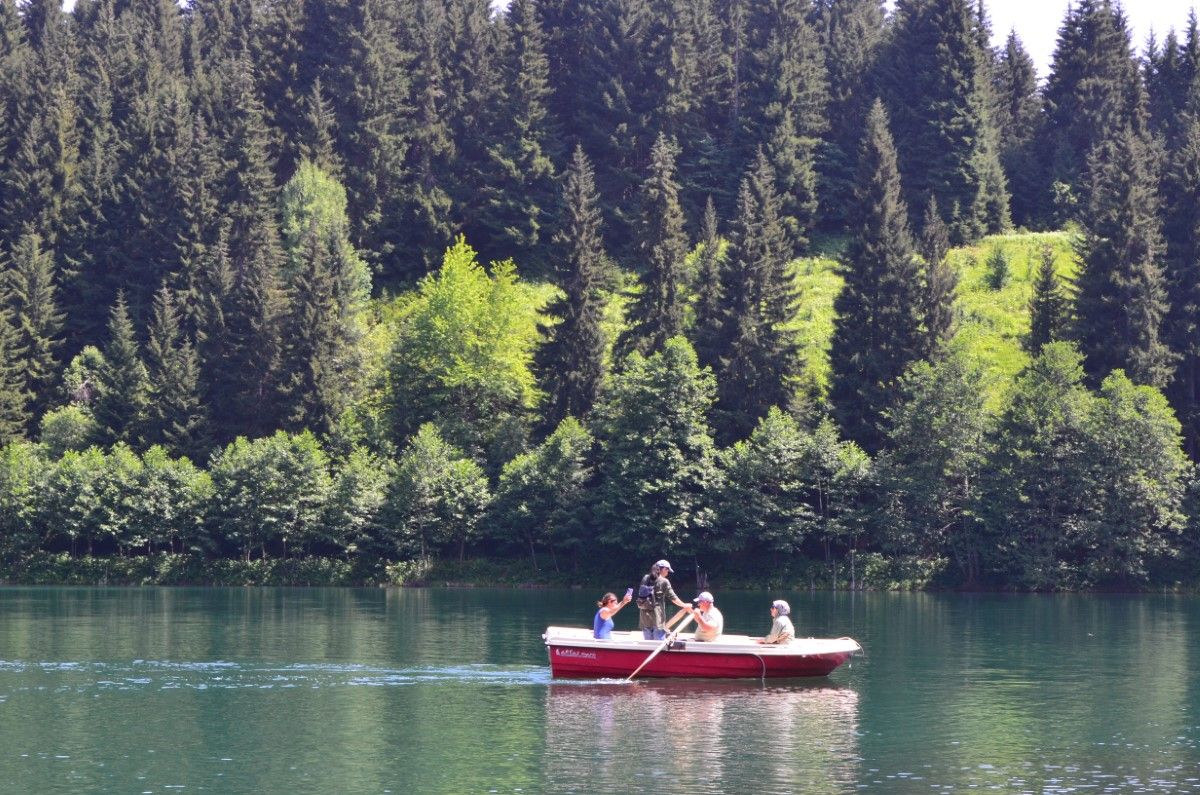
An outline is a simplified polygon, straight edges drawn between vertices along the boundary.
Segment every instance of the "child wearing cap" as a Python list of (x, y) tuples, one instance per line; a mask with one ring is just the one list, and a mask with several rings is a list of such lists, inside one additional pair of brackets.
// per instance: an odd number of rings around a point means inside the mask
[(756, 641), (761, 644), (786, 644), (795, 638), (795, 630), (789, 617), (790, 607), (785, 600), (775, 600), (772, 604), (770, 610), (774, 620), (769, 635)]
[(715, 641), (723, 631), (723, 617), (720, 611), (713, 604), (713, 595), (705, 590), (694, 599), (698, 606), (693, 611), (693, 616), (697, 624), (697, 628), (693, 636), (696, 641)]

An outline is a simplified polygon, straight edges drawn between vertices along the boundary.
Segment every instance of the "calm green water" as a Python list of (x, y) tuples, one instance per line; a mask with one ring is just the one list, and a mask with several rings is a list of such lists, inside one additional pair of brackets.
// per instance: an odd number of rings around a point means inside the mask
[[(539, 635), (547, 624), (590, 622), (595, 595), (578, 591), (0, 588), (0, 793), (334, 793), (943, 792), (975, 789), (1008, 792), (1182, 792), (1200, 790), (1199, 599), (1168, 597), (789, 594), (800, 634), (855, 636), (868, 653), (824, 680), (777, 682), (552, 683)], [(717, 594), (730, 631), (761, 633), (769, 627), (767, 594)], [(629, 628), (637, 617), (629, 609), (618, 616), (618, 628)]]

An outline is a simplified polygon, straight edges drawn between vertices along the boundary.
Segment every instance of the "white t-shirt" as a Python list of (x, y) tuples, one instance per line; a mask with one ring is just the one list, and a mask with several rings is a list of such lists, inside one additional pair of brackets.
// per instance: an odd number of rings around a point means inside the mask
[(713, 641), (723, 632), (723, 617), (720, 611), (715, 606), (711, 606), (705, 611), (700, 611), (700, 616), (702, 616), (707, 624), (711, 625), (712, 629), (705, 629), (698, 624), (694, 636), (695, 640), (702, 641)]

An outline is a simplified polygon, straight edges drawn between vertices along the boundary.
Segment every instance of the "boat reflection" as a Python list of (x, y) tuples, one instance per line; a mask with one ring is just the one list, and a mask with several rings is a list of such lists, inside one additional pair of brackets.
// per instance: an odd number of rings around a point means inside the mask
[(798, 680), (744, 681), (650, 680), (639, 682), (551, 683), (546, 696), (546, 752), (547, 788), (554, 791), (653, 791), (670, 782), (676, 790), (692, 792), (843, 792), (855, 785), (859, 768), (857, 691), (827, 681)]

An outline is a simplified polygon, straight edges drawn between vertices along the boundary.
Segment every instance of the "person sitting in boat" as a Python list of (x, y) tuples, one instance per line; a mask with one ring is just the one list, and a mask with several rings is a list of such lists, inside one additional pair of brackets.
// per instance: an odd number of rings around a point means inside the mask
[(773, 619), (771, 631), (766, 637), (757, 639), (758, 644), (786, 644), (795, 638), (795, 630), (789, 617), (790, 607), (785, 600), (775, 600), (772, 604), (770, 609)]
[(631, 594), (627, 593), (623, 600), (619, 601), (613, 592), (608, 592), (597, 602), (598, 610), (594, 616), (593, 629), (593, 636), (597, 639), (609, 639), (614, 625), (613, 616), (632, 599)]
[(714, 600), (711, 592), (703, 591), (693, 600), (696, 606), (692, 611), (692, 615), (696, 622), (697, 626), (694, 636), (695, 641), (714, 641), (720, 636), (723, 630), (723, 617), (720, 611), (714, 605)]
[(650, 573), (644, 576), (638, 589), (639, 626), (642, 630), (644, 639), (661, 640), (666, 638), (668, 620), (666, 614), (669, 603), (681, 608), (690, 608), (690, 605), (680, 600), (675, 593), (667, 576), (673, 572), (668, 561), (664, 559), (656, 562), (651, 568)]

